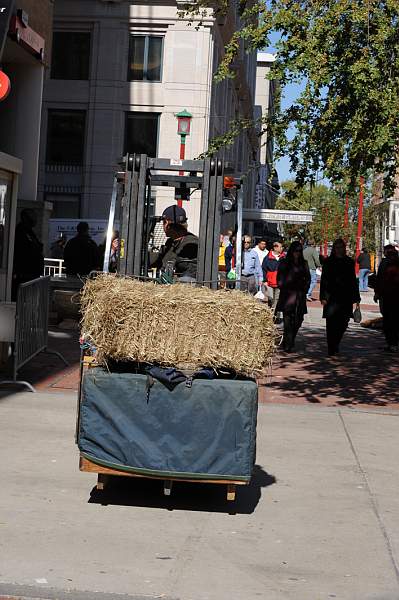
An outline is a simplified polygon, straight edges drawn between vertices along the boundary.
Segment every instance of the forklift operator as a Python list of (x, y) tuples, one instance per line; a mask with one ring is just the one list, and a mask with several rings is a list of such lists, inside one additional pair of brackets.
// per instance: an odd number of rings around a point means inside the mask
[(172, 205), (165, 209), (162, 215), (163, 228), (166, 236), (168, 238), (165, 244), (161, 249), (157, 258), (151, 266), (167, 272), (172, 266), (174, 273), (180, 282), (195, 282), (197, 273), (198, 238), (187, 230), (187, 216), (184, 209), (176, 205)]

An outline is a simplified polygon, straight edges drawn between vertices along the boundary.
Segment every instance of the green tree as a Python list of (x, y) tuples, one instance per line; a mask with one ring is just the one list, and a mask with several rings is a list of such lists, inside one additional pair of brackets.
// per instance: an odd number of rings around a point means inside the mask
[[(349, 181), (353, 191), (360, 175), (372, 168), (385, 175), (385, 187), (389, 194), (394, 188), (394, 178), (399, 166), (399, 0), (262, 0), (240, 0), (238, 6), (241, 16), (241, 27), (232, 36), (215, 78), (234, 77), (234, 71), (230, 69), (240, 45), (240, 40), (245, 40), (248, 51), (268, 46), (268, 35), (272, 30), (282, 35), (277, 45), (277, 56), (270, 77), (279, 81), (283, 89), (289, 83), (303, 82), (304, 90), (298, 99), (285, 109), (280, 108), (265, 124), (273, 130), (277, 142), (276, 157), (288, 155), (299, 186), (314, 181), (316, 172), (321, 171), (333, 182)], [(226, 1), (197, 0), (190, 3), (185, 14), (200, 20), (203, 10), (213, 8), (220, 16), (231, 10), (232, 3)], [(214, 153), (225, 141), (222, 135), (210, 148)]]
[[(345, 226), (345, 210), (346, 194), (344, 190), (344, 186), (328, 187), (322, 184), (298, 186), (294, 180), (287, 180), (281, 184), (282, 192), (276, 203), (276, 208), (290, 210), (305, 210), (314, 212), (313, 223), (305, 225), (285, 225), (285, 235), (289, 240), (298, 235), (313, 239), (317, 245), (322, 245), (325, 241), (331, 242), (340, 236), (347, 241), (349, 250), (355, 253), (358, 215), (358, 204), (359, 200), (357, 195), (348, 195), (348, 227)], [(370, 251), (375, 251), (375, 227), (381, 207), (371, 204), (371, 190), (366, 185), (364, 203), (363, 236), (363, 244)]]
[(276, 204), (276, 208), (291, 210), (304, 210), (313, 212), (313, 222), (305, 225), (285, 225), (285, 236), (290, 239), (298, 235), (313, 239), (318, 246), (327, 241), (331, 241), (339, 237), (343, 237), (351, 241), (354, 233), (352, 223), (350, 223), (348, 229), (344, 230), (344, 204), (338, 190), (326, 186), (322, 184), (298, 186), (294, 180), (288, 180), (281, 184), (282, 193)]

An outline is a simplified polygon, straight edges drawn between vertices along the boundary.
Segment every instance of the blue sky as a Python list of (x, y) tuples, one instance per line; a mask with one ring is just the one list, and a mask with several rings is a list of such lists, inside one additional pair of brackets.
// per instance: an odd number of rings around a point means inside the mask
[[(301, 92), (301, 85), (289, 85), (284, 88), (283, 92), (282, 107), (284, 108), (292, 104)], [(276, 166), (280, 182), (294, 178), (294, 174), (290, 172), (289, 158), (285, 157), (276, 163)], [(275, 53), (276, 49), (275, 44), (278, 40), (280, 36), (279, 34), (273, 32), (270, 36), (270, 45), (263, 50), (266, 52)]]

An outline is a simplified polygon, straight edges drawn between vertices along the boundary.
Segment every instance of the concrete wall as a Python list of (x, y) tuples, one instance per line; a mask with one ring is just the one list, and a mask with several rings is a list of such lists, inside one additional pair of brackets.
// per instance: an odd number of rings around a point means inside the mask
[[(273, 54), (260, 52), (257, 57), (256, 90), (255, 102), (260, 114), (266, 119), (274, 113), (275, 108), (276, 82), (268, 80), (268, 75), (275, 59)], [(274, 208), (277, 196), (278, 176), (273, 174), (274, 164), (274, 140), (267, 130), (266, 124), (261, 128), (264, 132), (260, 139), (259, 161), (263, 168), (262, 180), (263, 190), (263, 200), (264, 204), (261, 208)]]

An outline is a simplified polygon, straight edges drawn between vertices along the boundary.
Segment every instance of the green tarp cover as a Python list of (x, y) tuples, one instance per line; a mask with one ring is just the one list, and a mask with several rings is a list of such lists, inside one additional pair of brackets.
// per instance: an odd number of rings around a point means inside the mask
[(207, 380), (195, 379), (189, 388), (182, 382), (171, 391), (158, 381), (150, 379), (145, 375), (128, 373), (116, 373), (97, 368), (86, 372), (83, 381), (78, 443), (82, 455), (101, 465), (148, 475), (192, 478), (238, 480), (249, 481), (255, 460), (257, 405), (257, 384), (251, 380), (235, 380), (221, 379)]

